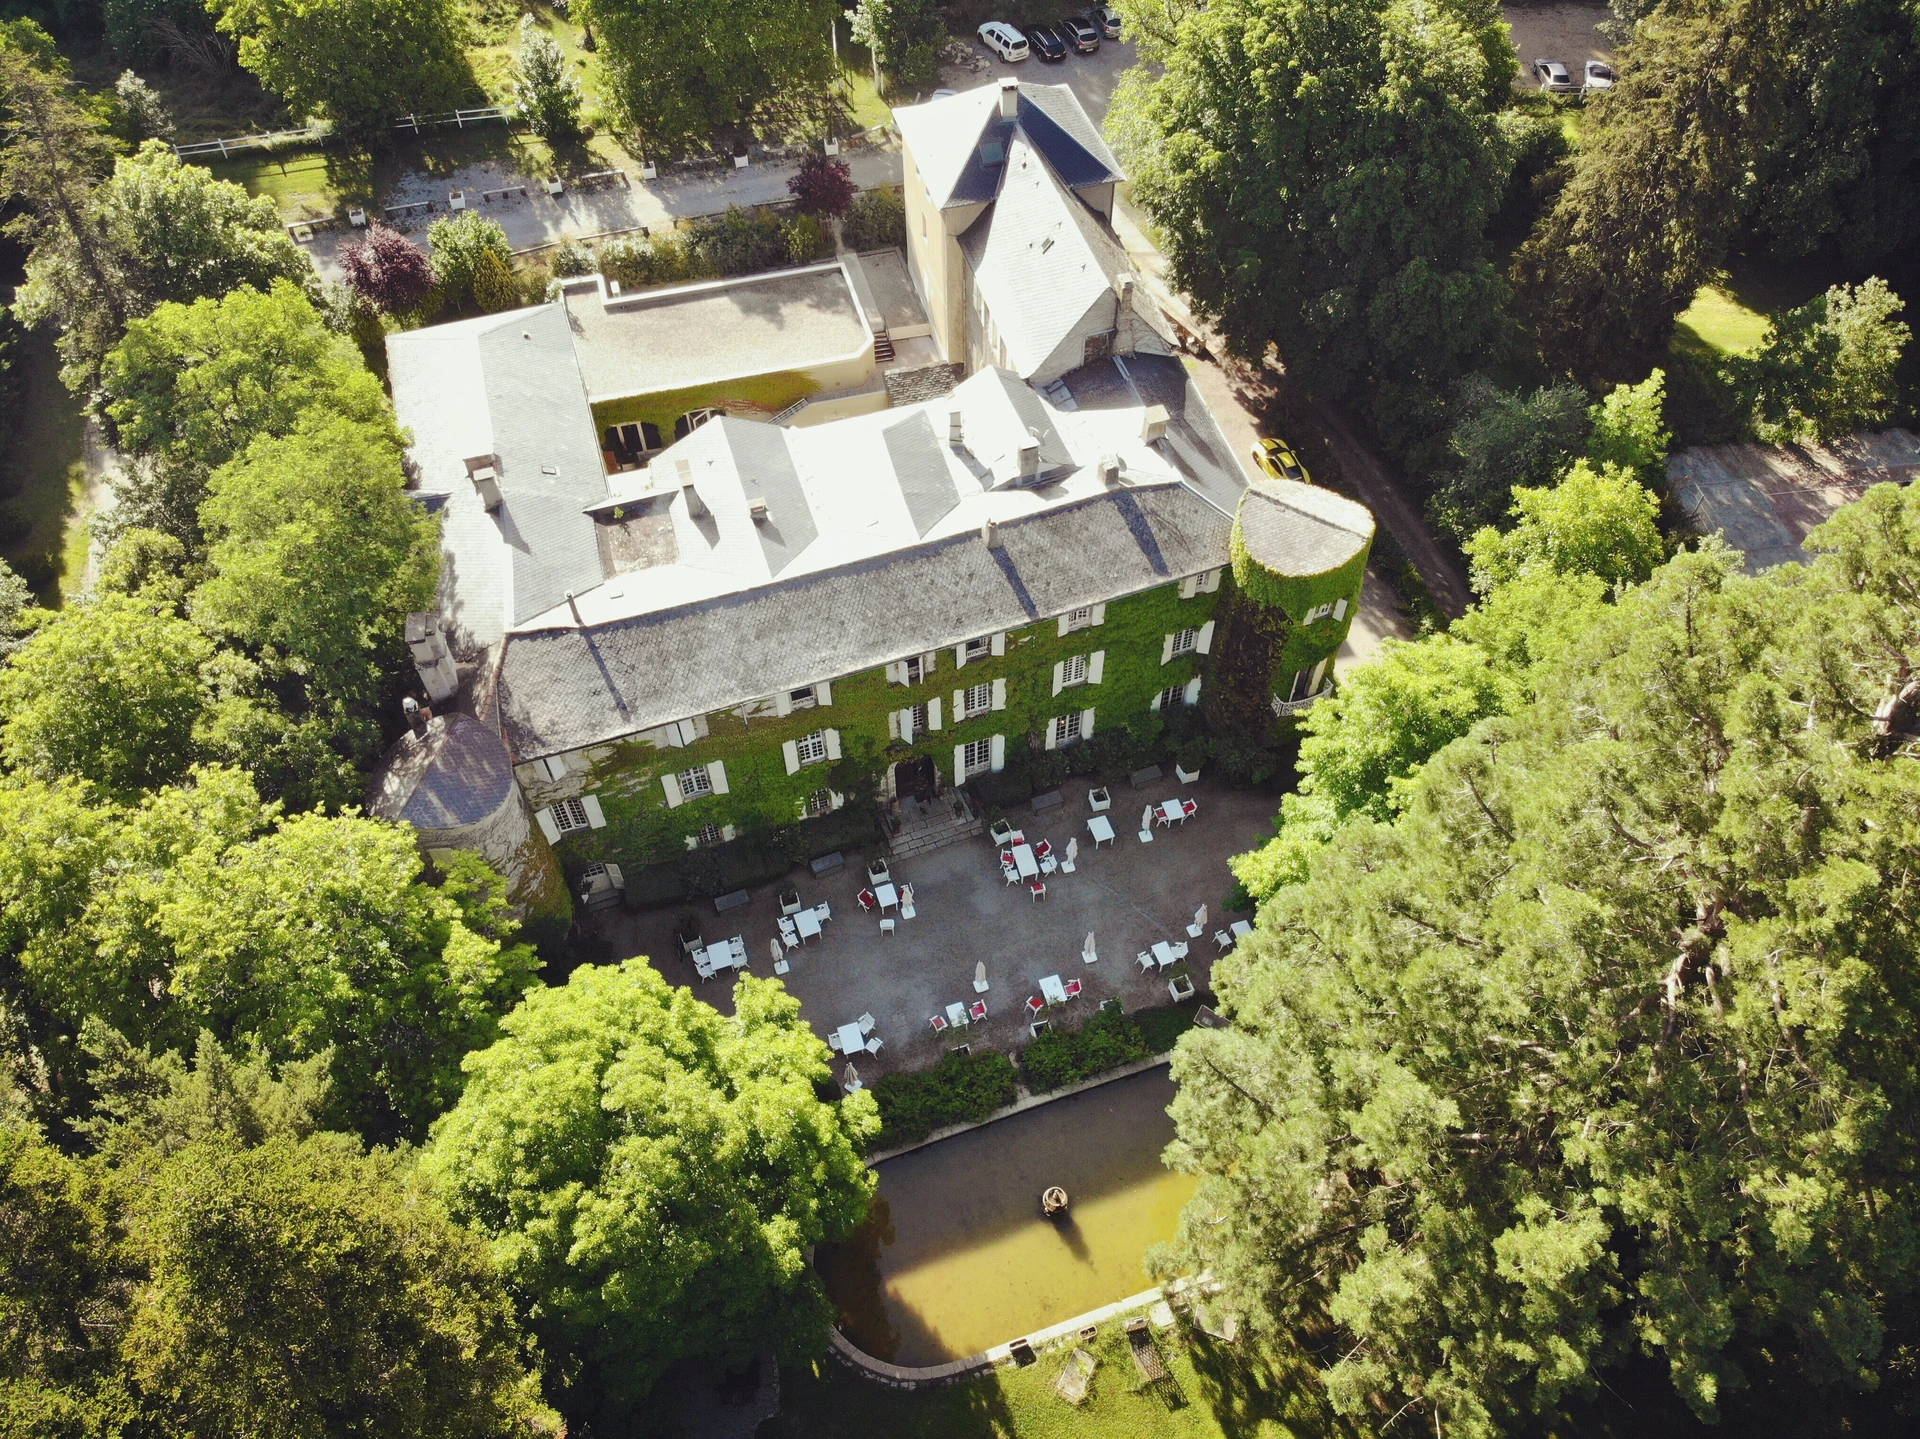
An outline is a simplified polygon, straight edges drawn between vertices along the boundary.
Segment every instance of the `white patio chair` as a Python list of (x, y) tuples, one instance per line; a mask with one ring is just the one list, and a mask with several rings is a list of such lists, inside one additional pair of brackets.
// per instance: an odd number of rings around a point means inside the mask
[(1152, 970), (1156, 964), (1156, 959), (1151, 951), (1143, 950), (1138, 953), (1137, 960), (1143, 972)]
[(1213, 936), (1220, 952), (1223, 953), (1233, 947), (1233, 937), (1225, 930), (1218, 930)]
[(893, 918), (879, 920), (879, 929), (882, 936), (894, 935), (896, 931), (896, 922)]
[(1189, 949), (1188, 944), (1183, 940), (1172, 944), (1171, 949), (1176, 961), (1187, 959)]
[(878, 1054), (884, 1048), (884, 1042), (877, 1037), (869, 1039), (865, 1050), (870, 1054)]
[(870, 1012), (861, 1014), (857, 1022), (860, 1031), (864, 1034), (870, 1034), (874, 1028), (876, 1023), (874, 1016)]
[(836, 1030), (829, 1033), (827, 1040), (830, 1050), (835, 1053), (843, 1053), (839, 1032)]

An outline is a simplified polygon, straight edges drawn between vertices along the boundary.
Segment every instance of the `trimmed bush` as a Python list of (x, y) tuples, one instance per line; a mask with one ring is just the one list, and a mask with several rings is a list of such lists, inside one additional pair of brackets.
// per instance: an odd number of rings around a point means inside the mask
[(882, 1120), (882, 1130), (872, 1143), (875, 1150), (918, 1141), (937, 1128), (959, 1123), (978, 1122), (1015, 1100), (1016, 1078), (1014, 1064), (1004, 1055), (991, 1050), (967, 1054), (949, 1054), (931, 1069), (910, 1073), (888, 1074), (872, 1087)]
[(1164, 1054), (1170, 1051), (1181, 1035), (1194, 1027), (1198, 1008), (1197, 1002), (1165, 1005), (1136, 1012), (1130, 1017), (1142, 1034), (1150, 1054)]
[(1037, 1093), (1061, 1088), (1155, 1053), (1138, 1023), (1117, 1009), (1102, 1009), (1078, 1031), (1051, 1030), (1035, 1038), (1020, 1058), (1030, 1088)]
[(906, 229), (903, 200), (897, 188), (881, 187), (860, 193), (848, 211), (842, 226), (843, 237), (849, 248), (859, 251), (906, 246)]

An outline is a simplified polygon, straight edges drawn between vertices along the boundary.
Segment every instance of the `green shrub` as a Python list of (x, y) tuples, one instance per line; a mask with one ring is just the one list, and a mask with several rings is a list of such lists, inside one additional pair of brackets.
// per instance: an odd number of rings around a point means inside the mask
[(1194, 1026), (1198, 1007), (1195, 1003), (1164, 1005), (1136, 1012), (1130, 1017), (1140, 1031), (1150, 1053), (1156, 1055), (1168, 1053), (1180, 1037)]
[(879, 187), (861, 193), (854, 201), (843, 223), (842, 235), (849, 248), (859, 251), (905, 246), (906, 228), (903, 201), (899, 191), (892, 187)]
[(599, 267), (593, 252), (576, 240), (567, 239), (554, 248), (549, 260), (549, 267), (552, 275), (559, 278), (569, 278), (591, 274)]
[(656, 237), (615, 239), (602, 246), (599, 258), (600, 271), (625, 289), (716, 277), (718, 272), (704, 269), (684, 238), (672, 233)]
[(727, 277), (784, 267), (793, 262), (788, 224), (772, 212), (749, 213), (733, 205), (724, 214), (695, 222), (689, 233), (688, 246), (699, 264), (713, 273)]
[(1154, 1052), (1137, 1022), (1116, 1009), (1102, 1009), (1078, 1031), (1050, 1030), (1035, 1038), (1020, 1057), (1030, 1088), (1037, 1093), (1064, 1087), (1108, 1070), (1148, 1057)]
[(931, 1069), (910, 1073), (888, 1074), (872, 1086), (883, 1126), (873, 1145), (877, 1150), (917, 1141), (935, 1129), (958, 1123), (981, 1121), (997, 1109), (1012, 1103), (1016, 1093), (1015, 1067), (1006, 1056), (994, 1051), (980, 1051), (969, 1054), (949, 1054)]
[(819, 219), (805, 214), (794, 217), (785, 224), (789, 261), (796, 265), (811, 264), (828, 258), (835, 252), (831, 233)]

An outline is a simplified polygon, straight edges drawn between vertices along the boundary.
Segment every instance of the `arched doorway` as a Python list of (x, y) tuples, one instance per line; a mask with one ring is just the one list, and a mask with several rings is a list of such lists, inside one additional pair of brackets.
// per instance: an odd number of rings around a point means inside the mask
[(937, 773), (931, 756), (920, 755), (898, 762), (894, 768), (894, 785), (896, 797), (903, 801), (910, 798), (925, 802), (932, 799), (937, 791)]

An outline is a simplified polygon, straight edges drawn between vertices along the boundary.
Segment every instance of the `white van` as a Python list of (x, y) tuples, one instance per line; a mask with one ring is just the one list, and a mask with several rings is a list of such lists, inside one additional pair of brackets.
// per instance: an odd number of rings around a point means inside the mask
[(979, 27), (978, 34), (981, 41), (1004, 61), (1009, 62), (1023, 61), (1028, 58), (1029, 48), (1026, 37), (1017, 29), (1005, 22), (996, 20), (987, 22)]

